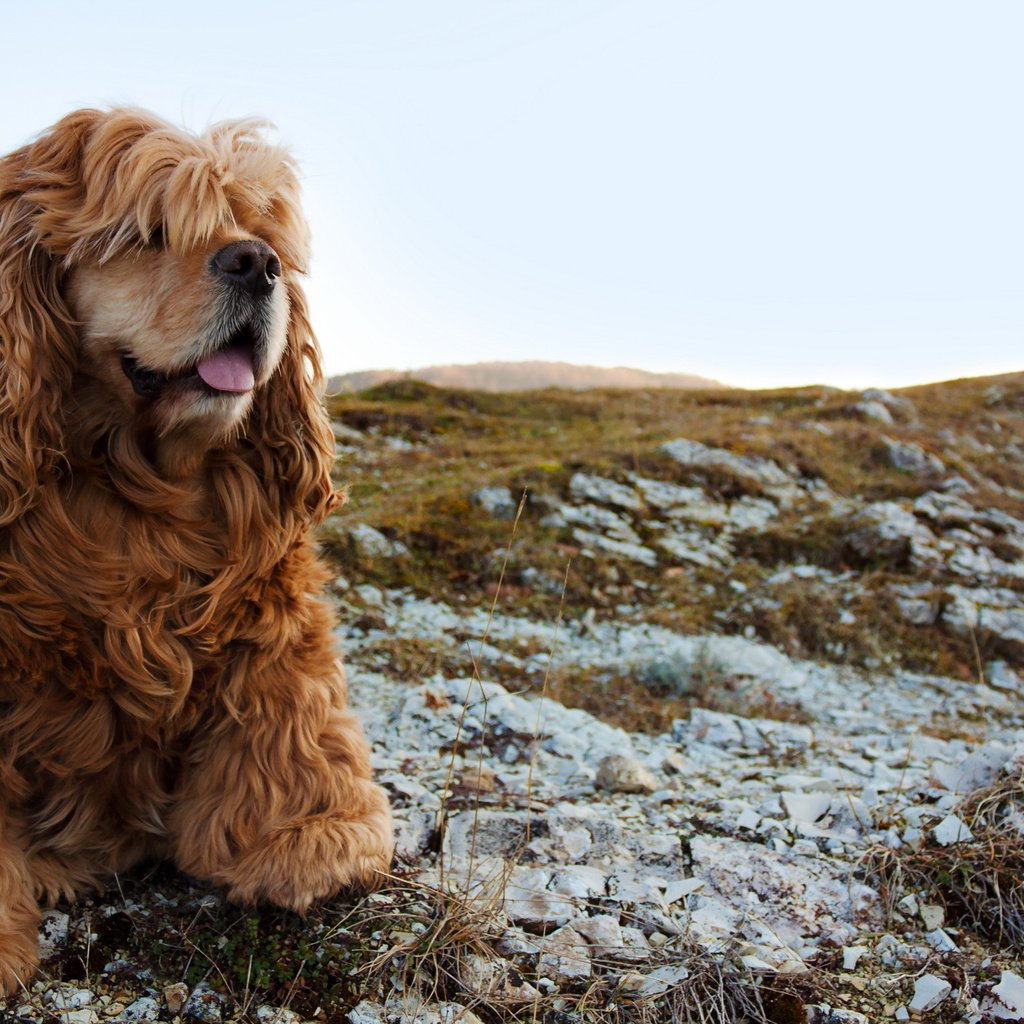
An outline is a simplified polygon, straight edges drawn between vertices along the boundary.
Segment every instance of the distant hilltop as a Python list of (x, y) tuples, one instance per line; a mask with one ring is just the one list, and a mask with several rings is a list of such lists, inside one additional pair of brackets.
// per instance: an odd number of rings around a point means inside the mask
[(416, 379), (436, 386), (493, 391), (537, 390), (551, 387), (578, 390), (602, 388), (637, 389), (661, 388), (684, 389), (706, 389), (727, 387), (724, 383), (692, 374), (678, 373), (658, 373), (627, 367), (608, 368), (549, 361), (526, 361), (518, 362), (496, 361), (471, 364), (435, 365), (408, 371), (388, 370), (367, 370), (329, 377), (327, 384), (327, 394), (355, 392), (397, 379)]

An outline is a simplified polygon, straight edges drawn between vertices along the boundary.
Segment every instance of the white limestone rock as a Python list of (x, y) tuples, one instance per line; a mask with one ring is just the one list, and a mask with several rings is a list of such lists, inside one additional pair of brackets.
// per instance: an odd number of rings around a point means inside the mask
[(701, 506), (710, 501), (702, 488), (693, 486), (683, 486), (673, 483), (641, 477), (634, 475), (630, 478), (642, 495), (647, 505), (660, 511), (670, 518), (686, 513), (690, 509)]
[(68, 914), (50, 908), (43, 913), (38, 932), (38, 942), (41, 961), (45, 961), (61, 950), (67, 944), (70, 922)]
[(182, 1014), (185, 1018), (200, 1024), (219, 1024), (223, 1016), (223, 997), (211, 988), (207, 982), (199, 982), (192, 991), (185, 1003)]
[(569, 488), (572, 496), (601, 504), (612, 505), (632, 511), (639, 511), (643, 506), (643, 502), (634, 488), (610, 479), (595, 475), (578, 472), (570, 479)]
[(621, 515), (605, 507), (591, 504), (579, 506), (571, 506), (561, 509), (561, 516), (565, 523), (573, 524), (583, 528), (579, 532), (583, 533), (598, 532), (612, 539), (628, 544), (640, 544), (640, 538), (630, 522)]
[(408, 548), (402, 543), (398, 541), (392, 541), (379, 531), (363, 522), (347, 527), (347, 533), (356, 551), (360, 556), (368, 559), (377, 558), (391, 559), (400, 557), (408, 554)]
[[(351, 1024), (483, 1024), (478, 1016), (460, 1003), (448, 1002), (437, 1004), (425, 1003), (422, 996), (390, 999), (386, 1006), (372, 1000), (363, 1000), (348, 1012), (345, 1019)], [(268, 1024), (277, 1024), (272, 1018)]]
[(678, 439), (661, 444), (658, 449), (685, 467), (697, 469), (709, 469), (727, 473), (743, 481), (768, 488), (788, 488), (793, 486), (793, 481), (789, 474), (773, 461), (753, 456), (738, 455), (724, 449), (711, 447), (688, 439)]
[(969, 842), (973, 840), (974, 836), (967, 824), (955, 814), (948, 814), (932, 831), (935, 839), (941, 846), (947, 846), (962, 842)]
[(659, 967), (646, 973), (630, 972), (620, 978), (619, 991), (635, 999), (647, 999), (662, 996), (683, 982), (689, 975), (689, 970), (681, 964)]
[(519, 504), (509, 488), (498, 486), (489, 486), (477, 490), (471, 496), (471, 500), (485, 512), (497, 518), (510, 520), (515, 518)]
[(584, 937), (590, 945), (592, 956), (602, 958), (616, 955), (625, 946), (621, 927), (617, 917), (609, 914), (597, 914), (593, 916), (584, 916), (573, 919), (571, 923), (575, 933)]
[(480, 997), (498, 998), (512, 1002), (532, 1002), (540, 998), (540, 992), (532, 985), (524, 980), (512, 964), (499, 958), (485, 958), (476, 954), (468, 954), (459, 963), (459, 979), (468, 991)]
[(925, 450), (922, 446), (914, 442), (905, 442), (882, 436), (881, 440), (886, 452), (887, 460), (892, 467), (903, 472), (919, 476), (934, 476), (942, 474), (945, 470), (945, 466), (941, 459)]
[(592, 970), (590, 949), (585, 939), (570, 926), (566, 925), (546, 936), (540, 944), (540, 955), (537, 965), (537, 975), (551, 977), (556, 983), (574, 982), (588, 978)]
[(936, 539), (931, 530), (917, 519), (906, 507), (894, 501), (880, 501), (867, 505), (849, 521), (846, 543), (862, 558), (900, 564), (904, 562), (923, 564), (937, 560), (938, 555), (934, 547)]
[(113, 1024), (147, 1024), (158, 1021), (161, 1015), (162, 1009), (156, 999), (149, 996), (142, 996), (129, 1004), (120, 1012), (114, 1016), (105, 1019)]
[(574, 539), (580, 546), (585, 557), (595, 557), (595, 551), (630, 561), (634, 561), (650, 567), (657, 566), (658, 556), (653, 549), (632, 541), (623, 541), (589, 531), (576, 528), (571, 531)]
[(708, 567), (723, 566), (732, 562), (732, 554), (728, 544), (707, 536), (700, 529), (676, 529), (659, 538), (656, 544), (675, 560)]
[(869, 1018), (858, 1012), (841, 1008), (834, 1008), (825, 1004), (820, 1004), (807, 1008), (807, 1024), (871, 1024)]
[(550, 868), (517, 865), (511, 871), (504, 895), (504, 907), (512, 921), (524, 927), (546, 930), (552, 926), (562, 926), (577, 914), (577, 905), (573, 897), (549, 891), (553, 873)]
[(599, 788), (612, 792), (623, 793), (654, 793), (660, 785), (652, 772), (636, 759), (620, 754), (609, 754), (601, 760), (597, 768), (596, 783)]
[(869, 947), (862, 945), (848, 946), (843, 948), (843, 969), (847, 971), (851, 971), (855, 970), (859, 961), (865, 954), (869, 952)]
[(964, 794), (989, 785), (994, 781), (1010, 760), (1012, 752), (1011, 748), (1001, 743), (992, 743), (981, 746), (969, 754), (951, 763), (936, 762), (931, 769), (931, 782), (954, 793)]
[(1024, 1019), (1024, 979), (1014, 972), (1005, 970), (1001, 972), (1000, 982), (992, 988), (990, 998), (983, 1003), (982, 1011), (994, 1019), (1017, 1021)]
[(916, 978), (913, 997), (908, 1008), (913, 1012), (922, 1013), (936, 1008), (949, 997), (953, 987), (945, 979), (931, 974), (926, 974)]
[(697, 707), (691, 711), (689, 719), (676, 721), (673, 726), (673, 735), (679, 742), (698, 742), (721, 748), (740, 748), (750, 750), (805, 750), (814, 744), (814, 733), (810, 727), (799, 724), (768, 719), (747, 718)]
[(861, 396), (864, 401), (877, 402), (883, 405), (891, 412), (905, 419), (912, 419), (916, 417), (917, 411), (913, 401), (903, 396), (896, 396), (884, 389), (876, 388), (868, 388), (862, 392)]
[[(302, 1024), (302, 1019), (296, 1012), (284, 1007), (275, 1007), (265, 1003), (256, 1009), (256, 1017), (258, 1024)], [(170, 1013), (170, 1005), (168, 1008)]]
[(901, 618), (913, 625), (929, 625), (937, 620), (941, 606), (941, 592), (931, 582), (909, 582), (911, 583), (890, 584), (889, 589), (894, 597), (896, 606)]
[(690, 844), (694, 875), (705, 880), (708, 888), (692, 898), (703, 905), (705, 895), (716, 896), (733, 911), (748, 914), (745, 929), (762, 927), (796, 949), (805, 937), (815, 936), (836, 922), (862, 923), (879, 918), (879, 899), (875, 891), (855, 881), (844, 871), (837, 872), (827, 861), (778, 854), (764, 848), (736, 840), (694, 836)]
[(951, 584), (947, 589), (948, 602), (942, 614), (942, 620), (957, 632), (969, 634), (974, 631), (983, 630), (1015, 645), (1024, 645), (1024, 595), (1008, 588), (969, 588)]
[(881, 402), (868, 400), (857, 403), (853, 406), (854, 411), (861, 415), (864, 419), (888, 425), (892, 425), (895, 421), (889, 409)]

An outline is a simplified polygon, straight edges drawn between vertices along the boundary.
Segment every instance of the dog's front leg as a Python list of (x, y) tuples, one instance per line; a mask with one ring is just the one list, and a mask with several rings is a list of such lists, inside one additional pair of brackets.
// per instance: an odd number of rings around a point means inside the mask
[(10, 995), (26, 986), (38, 963), (38, 930), (41, 914), (34, 892), (26, 855), (14, 839), (0, 812), (0, 995)]
[(171, 838), (177, 864), (182, 870), (226, 887), (229, 898), (246, 903), (265, 901), (303, 913), (311, 903), (346, 888), (371, 888), (380, 884), (390, 863), (393, 846), (391, 814), (385, 794), (371, 779), (368, 748), (357, 720), (344, 709), (344, 683), (339, 668), (327, 683), (282, 673), (278, 665), (269, 679), (247, 686), (248, 702), (209, 727), (187, 756), (182, 792), (171, 817)]

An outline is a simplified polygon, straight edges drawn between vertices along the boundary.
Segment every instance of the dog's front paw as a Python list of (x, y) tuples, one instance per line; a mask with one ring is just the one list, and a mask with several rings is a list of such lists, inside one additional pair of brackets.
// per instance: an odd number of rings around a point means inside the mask
[(240, 855), (226, 874), (229, 899), (243, 903), (268, 902), (303, 914), (311, 904), (343, 890), (370, 890), (382, 885), (390, 865), (393, 851), (393, 838), (390, 812), (381, 794), (381, 807), (364, 817), (354, 820), (324, 814), (293, 821), (272, 830), (254, 847)]
[(39, 963), (37, 937), (33, 929), (30, 935), (23, 932), (11, 933), (0, 931), (0, 997), (11, 996), (26, 989)]

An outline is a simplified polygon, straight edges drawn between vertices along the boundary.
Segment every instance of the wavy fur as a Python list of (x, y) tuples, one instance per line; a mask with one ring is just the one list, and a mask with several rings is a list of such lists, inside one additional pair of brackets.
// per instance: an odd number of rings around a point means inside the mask
[[(309, 535), (337, 501), (330, 477), (334, 441), (317, 395), (320, 362), (298, 278), (306, 264), (308, 244), (293, 161), (252, 122), (222, 123), (195, 137), (138, 110), (74, 112), (34, 142), (0, 161), (0, 994), (25, 983), (37, 962), (38, 901), (73, 895), (146, 856), (171, 856), (182, 869), (223, 886), (234, 900), (271, 902), (298, 910), (346, 886), (369, 886), (389, 863), (392, 839), (388, 803), (370, 776), (368, 752), (358, 724), (345, 709), (345, 682), (332, 641), (333, 618), (320, 594), (326, 577)], [(210, 396), (187, 390), (149, 402), (141, 400), (115, 359), (142, 351), (170, 379), (207, 347), (226, 295), (209, 276), (210, 253), (238, 239), (265, 242), (281, 258), (272, 311), (287, 326), (277, 351), (270, 340), (251, 395)], [(109, 328), (106, 323), (151, 324), (149, 340)], [(196, 325), (190, 348), (177, 339)]]

